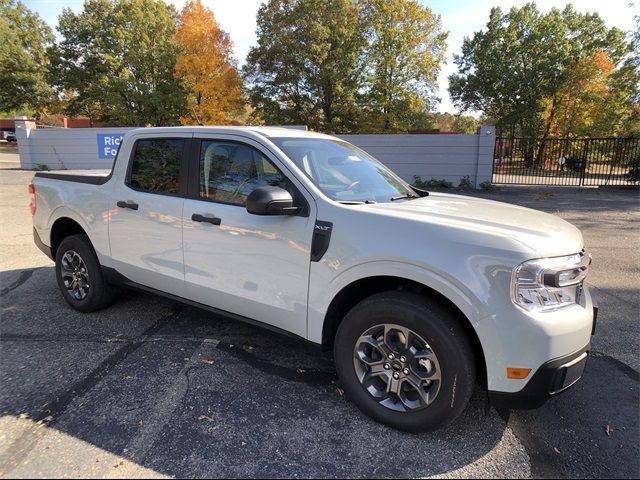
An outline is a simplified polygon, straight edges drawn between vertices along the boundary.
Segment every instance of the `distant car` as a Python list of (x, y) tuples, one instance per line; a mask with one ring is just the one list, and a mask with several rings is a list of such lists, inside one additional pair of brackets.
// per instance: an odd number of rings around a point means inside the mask
[(5, 140), (9, 142), (17, 142), (17, 138), (15, 133), (13, 132), (4, 132), (4, 134), (3, 135)]

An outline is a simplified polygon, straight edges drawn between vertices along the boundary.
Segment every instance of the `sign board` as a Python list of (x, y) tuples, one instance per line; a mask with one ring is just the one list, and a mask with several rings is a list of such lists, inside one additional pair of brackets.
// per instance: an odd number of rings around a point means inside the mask
[(106, 134), (97, 134), (98, 154), (98, 158), (103, 159), (114, 160), (116, 156), (118, 149), (123, 137), (123, 133), (110, 133)]

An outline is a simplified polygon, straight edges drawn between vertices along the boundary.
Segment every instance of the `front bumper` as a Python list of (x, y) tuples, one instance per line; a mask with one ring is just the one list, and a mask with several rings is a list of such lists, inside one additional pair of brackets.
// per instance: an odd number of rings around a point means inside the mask
[[(576, 352), (544, 363), (536, 372), (523, 389), (517, 392), (510, 392), (488, 391), (489, 400), (492, 405), (498, 407), (517, 409), (531, 409), (540, 407), (549, 399), (567, 390), (577, 383), (582, 377), (587, 361), (591, 343)], [(593, 308), (593, 320), (591, 334), (595, 335), (598, 312), (598, 308), (594, 303)]]
[(550, 398), (567, 390), (581, 378), (586, 364), (590, 348), (590, 344), (577, 352), (548, 362), (540, 367), (522, 390), (512, 393), (488, 391), (489, 400), (492, 405), (498, 407), (518, 409), (531, 409), (540, 407)]

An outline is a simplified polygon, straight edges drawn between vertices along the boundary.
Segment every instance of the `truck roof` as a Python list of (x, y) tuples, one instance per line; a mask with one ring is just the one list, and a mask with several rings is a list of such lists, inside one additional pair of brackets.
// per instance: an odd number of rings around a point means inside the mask
[(129, 134), (150, 133), (169, 133), (183, 132), (206, 133), (235, 133), (254, 134), (269, 138), (295, 137), (306, 138), (332, 138), (331, 136), (298, 128), (271, 126), (182, 126), (180, 127), (148, 127), (131, 130)]

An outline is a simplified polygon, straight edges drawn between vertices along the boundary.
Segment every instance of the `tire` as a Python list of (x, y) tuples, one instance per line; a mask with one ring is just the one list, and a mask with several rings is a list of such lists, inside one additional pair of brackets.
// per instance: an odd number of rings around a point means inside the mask
[[(339, 326), (334, 344), (334, 357), (337, 371), (346, 394), (366, 415), (388, 426), (410, 432), (426, 432), (442, 427), (456, 419), (466, 407), (475, 387), (475, 364), (472, 346), (462, 327), (447, 308), (416, 293), (394, 291), (376, 294), (360, 302), (348, 313)], [(401, 379), (394, 383), (391, 379), (395, 374)], [(394, 361), (389, 363), (389, 353), (394, 356)], [(388, 393), (389, 387), (397, 392)]]
[[(101, 267), (96, 254), (87, 235), (80, 234), (66, 237), (61, 243), (56, 251), (55, 268), (57, 283), (64, 298), (70, 306), (81, 312), (88, 313), (107, 307), (113, 300), (113, 291), (104, 278)], [(74, 285), (73, 280), (77, 288), (71, 289), (69, 284)]]

